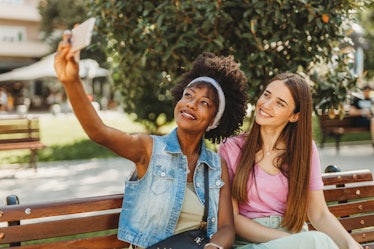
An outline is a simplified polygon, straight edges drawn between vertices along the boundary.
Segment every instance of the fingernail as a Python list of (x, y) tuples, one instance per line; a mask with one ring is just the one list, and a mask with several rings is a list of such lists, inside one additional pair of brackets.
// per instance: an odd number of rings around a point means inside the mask
[(71, 35), (71, 31), (69, 30), (64, 30), (63, 34), (66, 35)]

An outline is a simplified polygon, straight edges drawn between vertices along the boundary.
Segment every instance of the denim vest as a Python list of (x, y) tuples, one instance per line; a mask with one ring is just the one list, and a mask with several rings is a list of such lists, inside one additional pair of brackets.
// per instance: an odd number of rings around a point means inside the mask
[[(145, 248), (173, 235), (180, 215), (185, 193), (188, 170), (187, 157), (183, 155), (177, 137), (176, 128), (170, 134), (163, 136), (153, 136), (153, 150), (149, 165), (146, 174), (139, 180), (135, 173), (125, 182), (124, 197), (119, 221), (118, 238), (119, 239), (141, 247)], [(193, 178), (194, 185), (196, 193), (201, 203), (204, 204), (204, 173), (205, 163), (209, 167), (209, 203), (207, 231), (209, 238), (217, 231), (217, 219), (220, 188), (225, 184), (221, 179), (220, 157), (215, 153), (207, 149), (203, 141), (201, 152)]]

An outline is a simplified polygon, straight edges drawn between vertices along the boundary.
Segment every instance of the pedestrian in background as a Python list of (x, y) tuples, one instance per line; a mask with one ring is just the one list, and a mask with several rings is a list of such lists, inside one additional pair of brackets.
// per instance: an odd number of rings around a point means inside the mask
[(349, 113), (350, 116), (354, 117), (354, 125), (358, 127), (367, 127), (368, 131), (369, 129), (371, 133), (372, 145), (374, 149), (374, 124), (373, 107), (374, 103), (372, 98), (371, 96), (371, 92), (372, 90), (370, 86), (365, 86), (362, 91), (362, 96), (354, 96), (352, 103), (350, 104)]
[(0, 87), (0, 112), (5, 112), (9, 109), (7, 108), (8, 106), (8, 98), (7, 93), (5, 89), (6, 88)]

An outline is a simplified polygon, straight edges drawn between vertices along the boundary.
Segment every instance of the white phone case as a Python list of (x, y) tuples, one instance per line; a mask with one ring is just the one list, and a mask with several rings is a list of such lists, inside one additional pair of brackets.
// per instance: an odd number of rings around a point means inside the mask
[(80, 24), (75, 28), (72, 29), (72, 44), (71, 51), (75, 52), (76, 51), (80, 50), (88, 46), (91, 42), (92, 32), (95, 25), (96, 18), (93, 17)]

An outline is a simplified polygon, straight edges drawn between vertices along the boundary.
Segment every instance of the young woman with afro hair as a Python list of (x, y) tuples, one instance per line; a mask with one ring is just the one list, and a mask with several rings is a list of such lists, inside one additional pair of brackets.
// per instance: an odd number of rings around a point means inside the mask
[(146, 248), (177, 233), (199, 228), (204, 211), (204, 170), (208, 168), (209, 180), (209, 203), (207, 225), (207, 235), (210, 239), (205, 249), (224, 248), (231, 248), (235, 235), (229, 178), (225, 161), (205, 146), (204, 137), (215, 143), (238, 133), (246, 113), (247, 101), (247, 79), (232, 56), (225, 57), (203, 52), (193, 63), (191, 70), (183, 75), (181, 80), (172, 91), (174, 99), (174, 114), (177, 127), (167, 135), (161, 136), (142, 134), (129, 134), (104, 124), (88, 99), (79, 76), (79, 65), (74, 58), (75, 54), (70, 49), (72, 45), (68, 42), (61, 42), (55, 57), (55, 70), (65, 89), (75, 114), (83, 128), (91, 140), (111, 150), (122, 157), (131, 160), (135, 165), (134, 171), (125, 183), (124, 199), (119, 222), (118, 239), (129, 242), (132, 248)]

